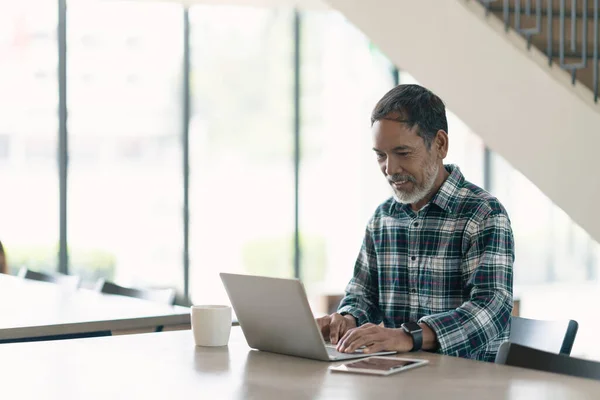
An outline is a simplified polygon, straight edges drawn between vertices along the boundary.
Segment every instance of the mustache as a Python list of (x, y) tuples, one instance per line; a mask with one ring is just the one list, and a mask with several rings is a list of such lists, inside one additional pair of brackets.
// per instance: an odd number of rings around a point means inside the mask
[(403, 181), (410, 181), (408, 182), (416, 183), (416, 179), (413, 177), (409, 175), (393, 174), (395, 175), (388, 176), (387, 178), (390, 183), (398, 182)]

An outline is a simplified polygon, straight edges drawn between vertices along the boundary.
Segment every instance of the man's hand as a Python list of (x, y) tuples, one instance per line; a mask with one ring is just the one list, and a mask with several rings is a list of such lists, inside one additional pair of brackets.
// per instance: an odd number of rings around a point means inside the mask
[(364, 353), (374, 353), (382, 351), (386, 351), (409, 352), (413, 347), (413, 339), (401, 329), (386, 328), (369, 323), (358, 328), (354, 328), (347, 331), (340, 340), (337, 349), (340, 352), (352, 353), (363, 346), (367, 346), (363, 350)]
[(339, 339), (350, 330), (348, 329), (356, 328), (357, 324), (355, 319), (350, 313), (343, 316), (338, 313), (334, 313), (334, 314), (316, 319), (318, 325), (325, 340), (329, 340), (333, 344), (337, 344)]

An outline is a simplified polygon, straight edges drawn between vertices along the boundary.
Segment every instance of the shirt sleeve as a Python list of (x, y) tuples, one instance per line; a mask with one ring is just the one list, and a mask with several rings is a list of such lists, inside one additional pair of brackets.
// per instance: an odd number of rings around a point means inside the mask
[(347, 313), (354, 316), (358, 327), (368, 322), (379, 324), (382, 320), (381, 313), (379, 307), (379, 294), (377, 265), (375, 248), (370, 230), (367, 228), (360, 252), (355, 263), (353, 275), (346, 288), (345, 296), (342, 300), (338, 309), (338, 313)]
[(506, 215), (500, 214), (488, 217), (472, 227), (470, 246), (463, 260), (462, 273), (463, 281), (470, 294), (469, 300), (456, 309), (441, 313), (423, 317), (418, 321), (425, 323), (437, 334), (438, 352), (461, 357), (466, 357), (505, 333), (508, 328), (513, 305), (513, 273), (514, 251), (513, 237), (509, 219)]

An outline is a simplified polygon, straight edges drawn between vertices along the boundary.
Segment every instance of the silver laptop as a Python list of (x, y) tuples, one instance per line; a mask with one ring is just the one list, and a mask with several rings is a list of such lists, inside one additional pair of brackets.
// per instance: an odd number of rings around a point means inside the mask
[(378, 355), (394, 354), (396, 352), (384, 352), (369, 354), (363, 354), (361, 350), (351, 354), (337, 352), (334, 345), (327, 346), (321, 334), (310, 308), (303, 285), (298, 279), (285, 279), (224, 273), (220, 275), (242, 330), (250, 347), (260, 350), (289, 355), (325, 361), (336, 361)]

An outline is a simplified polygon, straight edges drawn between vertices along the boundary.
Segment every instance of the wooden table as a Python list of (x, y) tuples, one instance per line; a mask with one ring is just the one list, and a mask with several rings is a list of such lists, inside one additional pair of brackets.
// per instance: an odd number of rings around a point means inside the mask
[(84, 289), (73, 290), (56, 284), (22, 279), (7, 275), (0, 275), (0, 343), (9, 341), (38, 339), (51, 337), (56, 335), (77, 336), (95, 336), (108, 334), (112, 331), (137, 330), (142, 329), (151, 330), (158, 326), (170, 327), (177, 326), (190, 326), (189, 308), (164, 305), (134, 298), (99, 293)]
[(387, 377), (376, 377), (328, 372), (327, 368), (331, 363), (249, 350), (239, 327), (233, 327), (229, 346), (218, 348), (194, 347), (191, 331), (168, 332), (60, 341), (5, 344), (0, 345), (0, 361), (1, 392), (4, 397), (12, 399), (121, 399), (285, 399), (462, 399), (533, 399), (540, 398), (573, 399), (596, 398), (600, 392), (600, 382), (426, 353), (416, 353), (413, 357), (429, 359), (430, 365)]

